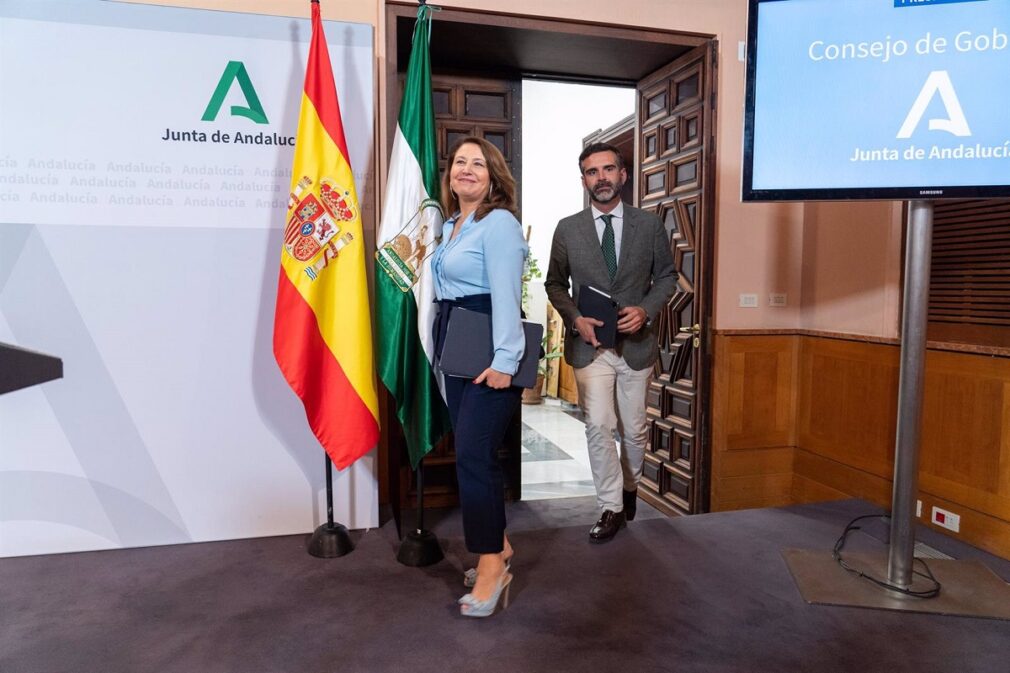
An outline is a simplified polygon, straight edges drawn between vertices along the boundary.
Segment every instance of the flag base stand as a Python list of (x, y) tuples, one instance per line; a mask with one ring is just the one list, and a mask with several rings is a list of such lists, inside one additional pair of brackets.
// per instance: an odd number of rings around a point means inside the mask
[(423, 459), (417, 466), (415, 474), (415, 481), (417, 493), (417, 521), (415, 530), (407, 534), (401, 543), (397, 555), (397, 559), (401, 564), (412, 567), (424, 567), (440, 562), (444, 557), (441, 547), (435, 534), (424, 528), (424, 515), (423, 492), (424, 488), (423, 469)]
[(346, 527), (340, 524), (325, 523), (317, 527), (311, 537), (307, 546), (307, 550), (310, 555), (320, 558), (334, 558), (343, 556), (353, 551), (354, 547)]
[(326, 483), (327, 522), (317, 527), (313, 533), (307, 545), (307, 550), (310, 555), (320, 558), (335, 558), (343, 556), (353, 551), (354, 547), (346, 527), (341, 524), (334, 522), (333, 503), (332, 462), (328, 455), (324, 452)]
[(421, 529), (409, 532), (400, 545), (397, 557), (398, 562), (404, 565), (412, 567), (422, 567), (432, 565), (442, 560), (444, 556), (436, 536), (429, 531)]

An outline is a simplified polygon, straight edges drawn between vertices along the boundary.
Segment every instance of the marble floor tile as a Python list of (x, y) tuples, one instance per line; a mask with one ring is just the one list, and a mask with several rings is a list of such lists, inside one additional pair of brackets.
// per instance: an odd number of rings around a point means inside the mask
[(522, 496), (524, 500), (532, 500), (595, 495), (585, 438), (585, 426), (572, 412), (579, 408), (553, 398), (546, 398), (542, 405), (523, 406), (522, 449)]

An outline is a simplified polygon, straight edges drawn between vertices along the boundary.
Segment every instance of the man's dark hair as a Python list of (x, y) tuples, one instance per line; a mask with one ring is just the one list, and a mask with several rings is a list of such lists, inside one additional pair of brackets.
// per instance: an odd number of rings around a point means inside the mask
[(624, 159), (618, 148), (608, 143), (598, 142), (588, 145), (581, 153), (578, 160), (580, 173), (582, 173), (582, 162), (591, 155), (602, 152), (613, 152), (615, 156), (618, 169), (625, 169)]

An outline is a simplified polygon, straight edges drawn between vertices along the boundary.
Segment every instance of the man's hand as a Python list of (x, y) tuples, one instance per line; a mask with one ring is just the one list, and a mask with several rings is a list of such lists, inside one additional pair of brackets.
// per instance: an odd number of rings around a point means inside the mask
[(601, 346), (595, 334), (595, 327), (601, 327), (605, 324), (598, 319), (581, 316), (574, 320), (574, 327), (580, 336), (586, 343), (591, 345), (595, 348)]
[(512, 380), (512, 376), (498, 371), (489, 367), (482, 372), (473, 382), (476, 384), (486, 383), (488, 387), (495, 389), (501, 389), (508, 388), (511, 384)]
[(647, 312), (643, 308), (636, 306), (623, 307), (618, 313), (617, 331), (624, 334), (633, 334), (640, 330), (647, 320)]

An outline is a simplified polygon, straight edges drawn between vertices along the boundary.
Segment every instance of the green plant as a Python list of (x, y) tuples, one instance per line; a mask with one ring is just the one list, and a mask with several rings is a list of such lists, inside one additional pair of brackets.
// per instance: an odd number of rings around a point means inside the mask
[(538, 374), (542, 376), (546, 377), (547, 373), (548, 361), (558, 358), (563, 357), (563, 344), (560, 343), (551, 348), (549, 343), (553, 334), (553, 330), (548, 330), (545, 334), (542, 341), (541, 347), (545, 355), (541, 357), (538, 363)]
[(529, 302), (530, 304), (529, 285), (530, 281), (543, 277), (537, 260), (532, 254), (528, 254), (525, 262), (521, 288), (521, 306), (523, 311), (528, 314), (530, 310)]

